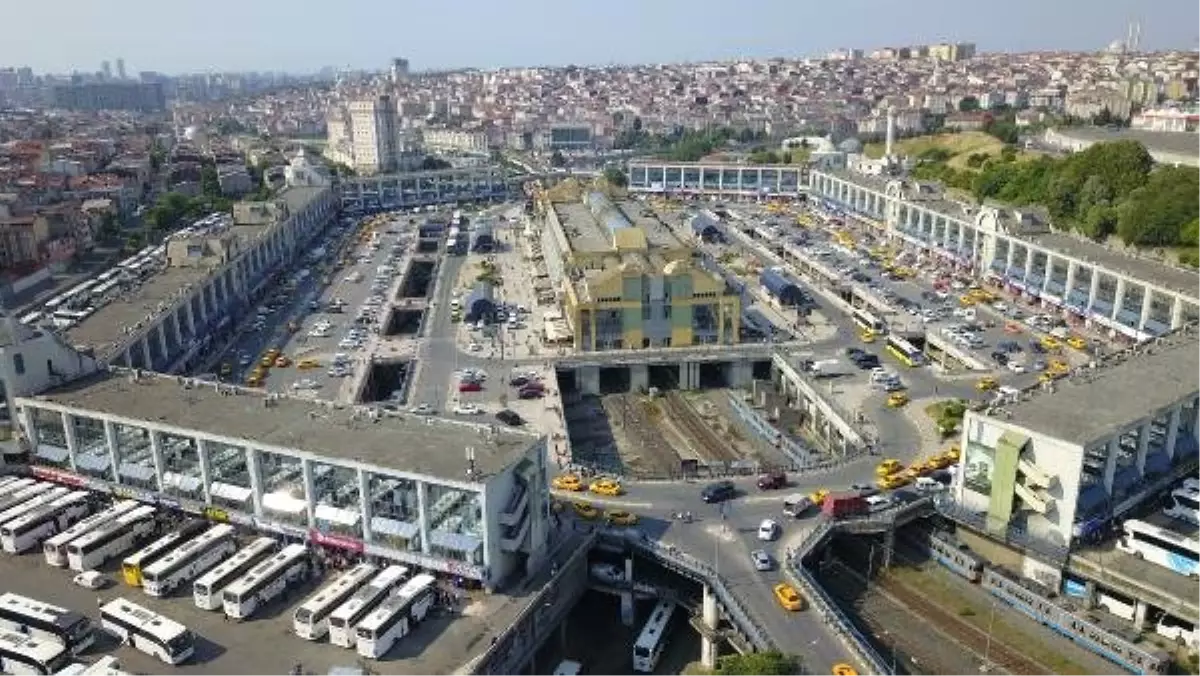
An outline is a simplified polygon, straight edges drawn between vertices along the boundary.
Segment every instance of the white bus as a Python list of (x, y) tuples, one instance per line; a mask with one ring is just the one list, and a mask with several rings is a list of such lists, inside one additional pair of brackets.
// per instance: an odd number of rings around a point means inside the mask
[(151, 596), (160, 597), (167, 596), (183, 584), (190, 581), (232, 555), (236, 552), (235, 529), (229, 524), (218, 524), (181, 545), (165, 557), (141, 569), (141, 580), (143, 591)]
[(1123, 526), (1123, 532), (1117, 543), (1118, 549), (1151, 563), (1168, 568), (1181, 575), (1196, 576), (1200, 573), (1200, 541), (1139, 520), (1127, 520)]
[(0, 526), (0, 544), (7, 553), (21, 553), (34, 547), (47, 538), (65, 530), (81, 519), (87, 516), (90, 510), (89, 499), (91, 494), (86, 491), (73, 491), (48, 504), (38, 508), (13, 521)]
[(224, 611), (229, 618), (242, 619), (249, 617), (259, 608), (279, 596), (292, 583), (307, 575), (310, 570), (310, 557), (307, 547), (301, 544), (292, 544), (285, 547), (267, 560), (261, 562), (245, 575), (223, 590), (222, 595)]
[(63, 305), (66, 299), (66, 294), (60, 294), (47, 301), (43, 307), (46, 312), (53, 312)]
[(221, 592), (229, 585), (248, 571), (258, 562), (277, 548), (278, 544), (272, 537), (260, 537), (239, 551), (234, 556), (203, 575), (193, 585), (194, 601), (197, 607), (207, 610), (215, 610), (222, 607)]
[(571, 660), (562, 660), (557, 666), (552, 674), (555, 676), (577, 676), (582, 673), (583, 665), (579, 662)]
[(152, 535), (157, 525), (155, 517), (157, 510), (148, 504), (121, 515), (114, 521), (87, 533), (67, 545), (68, 566), (73, 570), (82, 572), (96, 568), (111, 558), (139, 544)]
[(665, 636), (669, 624), (675, 610), (675, 604), (669, 601), (663, 600), (656, 605), (638, 637), (633, 650), (633, 669), (638, 672), (649, 673), (654, 670), (665, 647), (666, 640)]
[(855, 309), (852, 314), (851, 317), (861, 331), (870, 331), (876, 334), (883, 334), (886, 330), (886, 325), (883, 321), (864, 309)]
[(434, 601), (436, 578), (427, 574), (419, 574), (404, 584), (396, 594), (386, 600), (357, 625), (355, 632), (357, 637), (356, 646), (358, 655), (373, 659), (380, 658), (389, 651), (396, 641), (409, 633), (411, 623), (423, 621)]
[(17, 507), (21, 507), (25, 502), (57, 487), (52, 484), (34, 481), (22, 488), (0, 498), (0, 515), (12, 508)]
[(1163, 510), (1166, 515), (1172, 518), (1181, 520), (1194, 525), (1200, 525), (1200, 493), (1186, 488), (1177, 488), (1171, 492), (1170, 497), (1172, 504)]
[(28, 485), (34, 482), (32, 479), (24, 478), (20, 478), (13, 476), (4, 476), (0, 478), (0, 495), (5, 495), (11, 492), (21, 485)]
[(40, 640), (18, 632), (0, 631), (0, 672), (6, 674), (23, 675), (27, 674), (38, 675), (49, 675), (58, 672), (69, 664), (70, 658), (64, 647), (55, 642)]
[(67, 545), (74, 540), (79, 538), (88, 533), (139, 507), (140, 503), (133, 500), (121, 500), (106, 509), (91, 516), (75, 524), (65, 531), (51, 537), (43, 543), (43, 551), (48, 564), (58, 567), (67, 566)]
[(356, 592), (354, 596), (335, 610), (329, 617), (329, 637), (332, 644), (345, 648), (353, 648), (356, 644), (355, 627), (374, 607), (384, 599), (408, 577), (408, 567), (397, 565), (392, 565), (382, 571), (365, 587)]
[(59, 643), (71, 654), (78, 654), (93, 644), (95, 638), (91, 621), (85, 616), (75, 611), (41, 602), (35, 599), (13, 593), (0, 594), (0, 629), (22, 633), (37, 639)]
[(328, 633), (328, 619), (330, 614), (373, 576), (378, 569), (372, 564), (363, 562), (359, 564), (319, 590), (302, 604), (294, 613), (293, 623), (295, 635), (308, 640), (318, 640)]
[(0, 526), (12, 522), (42, 506), (50, 503), (68, 494), (69, 490), (62, 487), (53, 487), (7, 509), (0, 513)]
[(100, 608), (101, 625), (121, 641), (168, 664), (177, 665), (187, 660), (194, 653), (195, 635), (181, 624), (122, 598), (116, 598)]
[(129, 673), (122, 670), (122, 665), (116, 657), (109, 655), (105, 655), (92, 664), (76, 663), (71, 664), (60, 671), (56, 672), (55, 676), (125, 676)]
[(152, 564), (170, 554), (173, 549), (193, 539), (205, 530), (207, 523), (200, 519), (190, 519), (180, 527), (155, 540), (136, 552), (125, 558), (122, 563), (122, 577), (128, 586), (137, 587), (141, 586), (143, 570)]

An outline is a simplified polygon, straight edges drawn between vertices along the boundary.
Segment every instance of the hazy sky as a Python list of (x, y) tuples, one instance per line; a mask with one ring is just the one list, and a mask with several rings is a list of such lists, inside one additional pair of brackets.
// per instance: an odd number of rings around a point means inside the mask
[(1200, 20), (1197, 0), (709, 0), (329, 0), (4, 0), (0, 15), (7, 26), (0, 41), (0, 66), (30, 66), (39, 72), (97, 71), (102, 61), (124, 57), (129, 74), (144, 70), (178, 72), (273, 70), (307, 72), (326, 66), (380, 69), (394, 56), (408, 57), (413, 69), (684, 61), (749, 56), (816, 56), (836, 47), (871, 47), (955, 40), (976, 42), (982, 51), (1098, 49), (1123, 36), (1131, 18), (1141, 20), (1143, 49), (1196, 48)]

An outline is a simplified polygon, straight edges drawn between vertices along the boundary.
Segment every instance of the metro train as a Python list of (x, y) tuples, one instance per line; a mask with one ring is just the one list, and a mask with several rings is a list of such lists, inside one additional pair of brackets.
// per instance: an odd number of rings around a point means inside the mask
[(1135, 644), (1047, 597), (1045, 589), (997, 567), (991, 566), (981, 557), (954, 540), (952, 535), (936, 531), (929, 536), (930, 556), (952, 571), (973, 582), (978, 583), (995, 597), (1040, 623), (1049, 627), (1087, 649), (1137, 674), (1166, 674), (1170, 661), (1167, 653), (1149, 644)]

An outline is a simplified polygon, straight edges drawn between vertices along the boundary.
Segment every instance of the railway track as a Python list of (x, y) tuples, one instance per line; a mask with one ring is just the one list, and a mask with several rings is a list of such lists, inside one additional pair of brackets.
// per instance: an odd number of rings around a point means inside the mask
[[(605, 411), (610, 420), (620, 425), (628, 442), (636, 446), (637, 454), (648, 469), (660, 472), (672, 473), (679, 468), (679, 455), (664, 442), (662, 435), (656, 431), (639, 404), (629, 396), (618, 395), (613, 397), (607, 397), (602, 400)], [(630, 460), (636, 449), (618, 448), (618, 452), (626, 460)]]
[(678, 392), (668, 391), (663, 398), (665, 413), (678, 428), (700, 445), (698, 449), (712, 461), (723, 462), (735, 461), (740, 459), (727, 442), (719, 437), (694, 409)]

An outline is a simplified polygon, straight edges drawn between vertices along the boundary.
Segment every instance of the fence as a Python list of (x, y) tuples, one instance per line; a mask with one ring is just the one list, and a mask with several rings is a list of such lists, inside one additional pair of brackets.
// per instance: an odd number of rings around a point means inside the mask
[(757, 434), (770, 444), (776, 447), (791, 459), (796, 466), (803, 467), (812, 464), (812, 452), (804, 447), (797, 441), (785, 435), (763, 418), (759, 413), (748, 406), (732, 391), (728, 396), (729, 401), (734, 410), (745, 423)]
[(1060, 565), (1066, 562), (1070, 553), (1068, 547), (1033, 536), (1026, 531), (1010, 524), (1005, 526), (1002, 534), (989, 529), (986, 515), (970, 509), (948, 497), (944, 497), (934, 502), (934, 504), (939, 515), (965, 526), (971, 530), (1025, 550), (1037, 553)]

